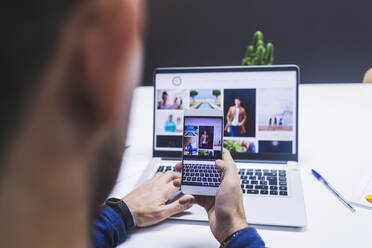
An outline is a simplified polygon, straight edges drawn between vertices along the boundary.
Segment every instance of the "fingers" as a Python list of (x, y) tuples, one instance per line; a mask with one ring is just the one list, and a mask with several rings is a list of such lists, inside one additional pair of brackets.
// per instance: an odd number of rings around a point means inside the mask
[(178, 188), (182, 187), (181, 186), (181, 179), (176, 179), (173, 181), (173, 185)]
[(216, 160), (216, 167), (223, 172), (223, 180), (227, 180), (225, 179), (232, 180), (236, 180), (237, 172), (237, 168), (235, 163), (230, 153), (227, 149), (223, 149), (223, 160)]
[(207, 212), (214, 206), (215, 202), (215, 197), (213, 196), (195, 196), (195, 203), (203, 207)]
[(180, 162), (175, 165), (175, 169), (177, 172), (181, 172), (182, 170), (182, 162)]
[(195, 201), (195, 197), (192, 195), (184, 195), (178, 200), (181, 205), (182, 203), (182, 205), (191, 203), (192, 205)]
[(180, 200), (176, 201), (164, 206), (166, 213), (167, 217), (180, 213), (192, 207), (195, 200), (194, 196), (190, 195), (185, 195), (179, 199)]
[(223, 160), (226, 161), (232, 162), (234, 161), (230, 153), (227, 149), (223, 148), (223, 154), (222, 152)]
[(159, 172), (155, 173), (155, 175), (153, 177), (153, 179), (158, 179), (165, 173), (161, 172)]
[[(180, 162), (175, 165), (175, 169), (177, 172), (181, 172), (182, 170), (182, 162)], [(180, 179), (175, 179), (173, 182), (174, 186), (179, 188), (180, 186), (181, 188), (181, 179), (179, 178)]]
[(178, 173), (172, 171), (168, 171), (164, 173), (160, 172), (156, 173), (154, 177), (149, 181), (154, 183), (152, 187), (160, 187), (159, 193), (162, 192), (164, 197), (168, 197), (173, 193), (179, 190), (179, 189), (181, 185), (181, 175)]
[[(181, 186), (181, 175), (179, 173), (175, 173), (174, 175), (174, 172), (172, 173), (169, 172), (169, 175), (165, 175), (166, 177), (166, 182), (174, 181), (173, 182), (174, 187), (180, 188)], [(180, 162), (175, 165), (175, 169), (177, 172), (181, 172), (182, 170), (182, 162)], [(163, 173), (157, 173), (155, 176), (158, 174), (163, 175), (165, 174)], [(168, 172), (164, 173), (167, 174)]]
[[(164, 173), (163, 172), (159, 172), (155, 173), (155, 176), (154, 174), (153, 179), (157, 179), (165, 181), (166, 183), (174, 180), (175, 179), (180, 178), (181, 176), (180, 174), (172, 171), (168, 171)], [(181, 167), (182, 169), (182, 164)]]
[(216, 160), (215, 165), (216, 163), (216, 167), (222, 172), (223, 177), (229, 176), (230, 175), (234, 173), (236, 169), (234, 162), (229, 162), (221, 160)]
[(215, 162), (216, 166), (220, 171), (225, 172), (226, 168), (225, 164), (223, 160), (216, 160)]
[[(230, 153), (227, 149), (223, 148), (223, 152), (222, 154), (223, 160), (216, 160), (216, 164), (217, 168), (221, 170), (222, 171), (224, 171), (228, 168), (224, 165), (230, 163), (234, 163), (234, 161)], [(228, 163), (223, 163), (226, 162)]]
[(232, 172), (234, 171), (234, 173), (237, 169), (236, 165), (230, 153), (227, 149), (224, 148), (223, 151), (223, 160), (218, 160), (216, 161), (216, 165), (219, 169), (219, 166), (221, 170), (227, 172), (227, 173)]
[(164, 173), (163, 172), (163, 177), (160, 178), (160, 180), (162, 180), (166, 183), (168, 183), (175, 180), (175, 179), (179, 179), (181, 176), (180, 174), (172, 171), (168, 171)]

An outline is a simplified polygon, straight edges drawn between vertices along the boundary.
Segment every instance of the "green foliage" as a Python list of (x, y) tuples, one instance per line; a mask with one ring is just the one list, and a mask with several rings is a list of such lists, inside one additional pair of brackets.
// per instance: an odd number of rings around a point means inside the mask
[(191, 90), (190, 93), (190, 97), (193, 98), (194, 102), (196, 100), (194, 99), (197, 94), (198, 96), (198, 92), (195, 90)]
[(224, 148), (225, 148), (231, 152), (241, 152), (241, 145), (239, 144), (237, 144), (232, 141), (228, 140), (224, 140), (223, 143)]
[(207, 152), (203, 150), (199, 150), (198, 153), (199, 156), (207, 156)]
[(212, 92), (213, 96), (215, 96), (217, 100), (218, 96), (222, 95), (221, 94), (221, 91), (219, 90), (213, 90)]
[(271, 65), (273, 64), (274, 56), (274, 47), (272, 43), (268, 42), (265, 48), (263, 34), (261, 31), (257, 31), (254, 33), (253, 40), (253, 45), (249, 45), (247, 48), (246, 52), (246, 56), (242, 59), (242, 65), (249, 65), (247, 66), (256, 65)]

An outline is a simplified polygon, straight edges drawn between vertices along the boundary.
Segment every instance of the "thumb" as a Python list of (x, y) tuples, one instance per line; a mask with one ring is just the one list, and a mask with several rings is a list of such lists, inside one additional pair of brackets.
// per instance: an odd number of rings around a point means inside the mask
[(223, 172), (224, 176), (233, 175), (236, 173), (237, 173), (237, 168), (235, 163), (231, 156), (230, 152), (226, 149), (223, 149), (223, 160), (216, 160), (216, 167)]
[(229, 151), (225, 148), (223, 148), (223, 151), (222, 156), (224, 161), (230, 162), (234, 162), (234, 161)]
[(180, 213), (192, 207), (195, 200), (194, 196), (190, 195), (184, 195), (178, 200), (166, 205), (165, 207), (167, 212), (167, 215), (170, 216)]

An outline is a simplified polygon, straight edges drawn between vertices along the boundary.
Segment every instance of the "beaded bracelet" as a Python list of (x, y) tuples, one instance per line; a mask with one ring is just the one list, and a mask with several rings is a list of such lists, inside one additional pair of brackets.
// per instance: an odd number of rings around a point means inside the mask
[(226, 245), (230, 242), (231, 239), (239, 235), (240, 232), (244, 229), (246, 228), (244, 228), (242, 229), (237, 231), (232, 234), (225, 239), (221, 244), (219, 248), (223, 248), (227, 246)]

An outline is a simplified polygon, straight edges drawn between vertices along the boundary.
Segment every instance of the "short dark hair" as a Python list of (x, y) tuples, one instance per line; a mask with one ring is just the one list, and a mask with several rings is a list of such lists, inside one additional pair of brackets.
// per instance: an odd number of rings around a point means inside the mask
[(1, 68), (0, 111), (2, 117), (0, 127), (0, 175), (2, 162), (4, 158), (4, 151), (19, 126), (23, 113), (27, 111), (28, 104), (37, 89), (40, 88), (40, 78), (44, 71), (48, 62), (54, 54), (58, 46), (59, 38), (63, 25), (67, 18), (67, 16), (76, 4), (84, 0), (36, 0), (34, 1), (7, 1), (3, 2), (0, 12), (0, 25), (2, 33), (2, 37), (0, 42), (1, 64), (4, 68)]
[(162, 93), (162, 97), (163, 99), (165, 95), (168, 95), (167, 91), (165, 91)]

